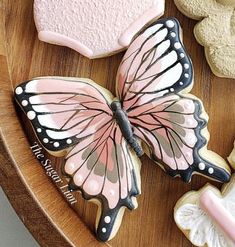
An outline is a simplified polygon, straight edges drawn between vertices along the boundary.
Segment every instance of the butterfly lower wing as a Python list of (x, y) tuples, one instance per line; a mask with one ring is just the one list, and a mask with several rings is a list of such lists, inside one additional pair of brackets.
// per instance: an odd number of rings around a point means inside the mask
[(110, 93), (102, 94), (99, 86), (90, 80), (85, 79), (48, 77), (37, 78), (22, 84), (15, 89), (15, 98), (29, 119), (40, 141), (46, 149), (55, 152), (68, 148), (76, 144), (81, 139), (93, 134), (111, 120), (112, 116), (112, 112), (109, 106), (109, 102), (113, 99)]
[(221, 165), (208, 158), (211, 154), (207, 156), (206, 147), (208, 141), (205, 137), (206, 125), (205, 114), (201, 102), (194, 97), (187, 95), (172, 94), (167, 96), (148, 101), (148, 95), (143, 96), (145, 103), (139, 102), (137, 107), (131, 108), (128, 112), (128, 116), (134, 130), (134, 134), (144, 142), (146, 151), (150, 158), (162, 167), (173, 177), (180, 175), (184, 181), (190, 181), (192, 174), (196, 172), (221, 182), (225, 182), (229, 180), (230, 176), (229, 170), (221, 167), (226, 167), (226, 163), (222, 161)]
[(180, 37), (180, 27), (178, 21), (173, 18), (169, 18), (160, 20), (148, 27), (132, 42), (125, 55), (119, 68), (117, 76), (117, 94), (122, 103), (125, 110), (127, 110), (135, 106), (136, 101), (141, 100), (142, 95), (148, 95), (148, 98), (154, 98), (169, 94), (173, 92), (178, 92), (184, 90), (188, 90), (192, 87), (193, 69), (190, 59), (185, 51), (183, 44)]
[(89, 80), (85, 79), (47, 77), (45, 78), (37, 78), (33, 80), (22, 84), (16, 88), (15, 93), (16, 100), (30, 120), (35, 132), (43, 146), (48, 150), (54, 153), (64, 151), (66, 156), (66, 160), (63, 171), (70, 181), (70, 188), (75, 189), (79, 189), (82, 193), (85, 199), (92, 200), (97, 200), (100, 204), (100, 210), (99, 222), (97, 228), (97, 236), (100, 240), (105, 241), (111, 238), (118, 229), (124, 208), (134, 209), (137, 205), (135, 198), (140, 192), (139, 164), (136, 156), (129, 148), (113, 118), (113, 114), (110, 108), (110, 104), (113, 98), (110, 93), (93, 82)]
[(110, 123), (112, 124), (107, 124), (105, 129), (98, 131), (92, 138), (88, 138), (78, 144), (67, 154), (65, 168), (65, 172), (70, 175), (71, 179), (70, 188), (82, 191), (84, 197), (89, 200), (96, 200), (102, 204), (100, 215), (97, 216), (97, 236), (101, 241), (106, 241), (113, 237), (118, 229), (125, 208), (133, 209), (137, 207), (136, 199), (135, 198), (140, 192), (139, 164), (136, 155), (130, 150), (119, 129), (115, 122)]

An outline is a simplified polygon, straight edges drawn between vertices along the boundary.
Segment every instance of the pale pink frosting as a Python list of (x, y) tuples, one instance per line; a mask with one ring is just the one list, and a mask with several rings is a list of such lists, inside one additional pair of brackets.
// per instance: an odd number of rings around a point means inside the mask
[(39, 33), (39, 39), (46, 42), (70, 47), (71, 48), (90, 58), (105, 56), (126, 48), (130, 43), (135, 35), (149, 22), (161, 16), (164, 12), (164, 0), (127, 0), (123, 1), (103, 0), (92, 0), (88, 1), (80, 0), (59, 0), (51, 0), (49, 1), (35, 0), (34, 3), (35, 22)]
[(235, 220), (233, 217), (226, 209), (222, 204), (222, 199), (216, 196), (212, 191), (208, 190), (205, 190), (201, 195), (199, 200), (200, 206), (211, 218), (222, 231), (235, 243)]

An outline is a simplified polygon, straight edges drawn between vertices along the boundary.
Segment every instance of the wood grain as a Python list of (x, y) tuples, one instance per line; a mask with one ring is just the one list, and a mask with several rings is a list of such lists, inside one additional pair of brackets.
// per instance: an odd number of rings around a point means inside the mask
[[(38, 39), (33, 20), (32, 6), (33, 2), (29, 0), (2, 0), (0, 4), (0, 124), (1, 131), (0, 154), (0, 182), (17, 213), (39, 243), (43, 246), (93, 246), (136, 246), (140, 247), (147, 246), (152, 247), (156, 246), (163, 247), (187, 247), (192, 246), (177, 228), (173, 220), (173, 209), (177, 200), (188, 190), (199, 188), (208, 181), (201, 177), (194, 177), (191, 184), (186, 184), (179, 180), (170, 178), (144, 156), (143, 160), (142, 173), (142, 195), (138, 198), (139, 208), (132, 212), (126, 211), (122, 225), (118, 234), (109, 244), (99, 243), (94, 237), (92, 233), (96, 210), (96, 206), (81, 199), (78, 194), (77, 214), (67, 203), (46, 175), (44, 171), (30, 151), (28, 140), (23, 130), (12, 99), (12, 89), (21, 82), (33, 77), (47, 75), (88, 77), (110, 90), (114, 93), (116, 71), (123, 55), (119, 54), (111, 57), (92, 61), (67, 48), (42, 43)], [(205, 107), (210, 116), (209, 128), (211, 135), (210, 148), (226, 158), (232, 149), (232, 144), (235, 137), (235, 80), (218, 78), (212, 74), (206, 62), (202, 47), (197, 44), (193, 35), (193, 28), (195, 22), (184, 17), (175, 7), (172, 1), (167, 1), (165, 16), (174, 16), (178, 18), (183, 28), (185, 45), (193, 61), (195, 69), (195, 84), (193, 93), (204, 101)]]

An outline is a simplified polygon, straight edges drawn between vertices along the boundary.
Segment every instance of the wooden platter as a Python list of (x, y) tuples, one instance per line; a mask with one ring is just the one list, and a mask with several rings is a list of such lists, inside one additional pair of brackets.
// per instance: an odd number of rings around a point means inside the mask
[[(96, 240), (92, 233), (97, 208), (93, 204), (86, 202), (77, 196), (78, 202), (76, 206), (77, 213), (72, 209), (53, 184), (30, 150), (30, 145), (21, 125), (27, 124), (20, 120), (20, 113), (16, 110), (12, 96), (13, 88), (21, 82), (34, 77), (48, 75), (86, 77), (90, 78), (114, 92), (116, 71), (124, 53), (107, 58), (92, 61), (67, 48), (47, 44), (39, 42), (33, 20), (33, 0), (2, 0), (0, 4), (0, 129), (1, 136), (0, 147), (0, 183), (20, 218), (28, 228), (41, 246), (93, 246), (136, 246), (163, 247), (168, 246), (187, 247), (191, 245), (177, 228), (173, 220), (173, 208), (177, 200), (187, 191), (193, 189), (198, 189), (208, 181), (203, 178), (194, 176), (191, 184), (186, 184), (178, 179), (172, 179), (145, 157), (142, 160), (142, 195), (138, 198), (139, 208), (132, 212), (126, 211), (122, 225), (116, 237), (108, 243), (101, 243)], [(175, 7), (173, 1), (167, 1), (165, 16), (174, 16), (179, 19), (184, 31), (184, 43), (193, 61), (195, 70), (195, 85), (193, 91), (195, 95), (201, 98), (210, 117), (209, 128), (211, 135), (210, 148), (226, 158), (232, 149), (232, 144), (235, 137), (235, 80), (217, 78), (212, 74), (206, 62), (202, 47), (197, 44), (193, 35), (193, 29), (195, 22), (183, 16)]]

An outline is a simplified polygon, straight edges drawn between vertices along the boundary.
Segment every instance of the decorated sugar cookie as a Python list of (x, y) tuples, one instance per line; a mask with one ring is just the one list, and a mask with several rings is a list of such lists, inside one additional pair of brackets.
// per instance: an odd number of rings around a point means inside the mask
[(235, 1), (233, 0), (187, 0), (174, 0), (179, 10), (184, 14), (190, 18), (201, 21), (196, 25), (194, 30), (195, 36), (198, 42), (205, 47), (205, 52), (207, 60), (214, 74), (221, 77), (235, 78), (235, 59), (234, 61), (235, 53)]
[(50, 1), (35, 0), (34, 5), (35, 21), (38, 32), (39, 39), (46, 42), (69, 47), (75, 50), (85, 56), (92, 58), (102, 57), (110, 55), (124, 49), (129, 46), (135, 35), (147, 24), (162, 16), (164, 12), (165, 4), (165, 0), (127, 0), (123, 1), (103, 0), (91, 0), (87, 1), (81, 0), (48, 0)]
[(224, 186), (221, 193), (216, 187), (208, 184), (200, 190), (187, 193), (179, 200), (175, 207), (175, 212), (174, 214), (175, 220), (178, 226), (192, 243), (196, 246), (221, 247), (235, 247), (235, 175), (234, 175), (230, 182)]
[(97, 218), (97, 237), (104, 242), (111, 239), (116, 233), (121, 223), (122, 216), (125, 208), (133, 209), (137, 207), (136, 197), (140, 194), (140, 158), (144, 153), (172, 177), (180, 176), (184, 181), (190, 181), (192, 175), (196, 173), (226, 183), (230, 178), (230, 171), (225, 161), (215, 153), (206, 149), (209, 136), (206, 128), (208, 119), (200, 100), (188, 93), (193, 85), (193, 70), (191, 62), (180, 39), (180, 27), (177, 19), (162, 19), (145, 29), (132, 43), (125, 54), (118, 71), (116, 85), (116, 97), (108, 91), (89, 79), (79, 78), (45, 77), (33, 79), (18, 86), (15, 90), (15, 96), (16, 100), (31, 122), (34, 130), (44, 148), (53, 155), (59, 156), (64, 155), (65, 159), (63, 171), (66, 176), (71, 189), (81, 191), (84, 198), (100, 204), (100, 209)]
[(235, 169), (235, 143), (234, 141), (234, 146), (233, 150), (228, 158), (229, 161), (232, 167)]

